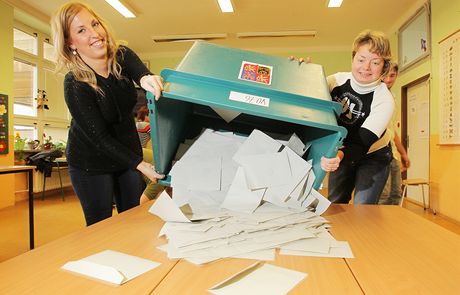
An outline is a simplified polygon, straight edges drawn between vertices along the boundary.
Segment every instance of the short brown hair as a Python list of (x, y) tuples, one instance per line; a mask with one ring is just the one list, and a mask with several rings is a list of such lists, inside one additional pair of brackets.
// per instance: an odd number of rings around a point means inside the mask
[(382, 71), (382, 75), (386, 75), (390, 68), (391, 56), (391, 52), (390, 43), (388, 39), (385, 34), (379, 31), (364, 30), (356, 37), (353, 43), (352, 58), (355, 56), (359, 48), (364, 45), (369, 45), (369, 51), (378, 55), (384, 59), (384, 66)]
[(399, 72), (399, 66), (397, 62), (393, 61), (391, 61), (389, 69), (389, 72), (393, 70), (397, 75)]

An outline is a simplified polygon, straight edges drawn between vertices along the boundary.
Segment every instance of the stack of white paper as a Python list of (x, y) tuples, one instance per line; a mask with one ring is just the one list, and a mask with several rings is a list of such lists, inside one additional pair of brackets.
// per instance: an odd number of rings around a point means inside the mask
[[(149, 210), (167, 222), (159, 233), (166, 236), (168, 243), (158, 248), (167, 252), (169, 258), (184, 258), (193, 263), (200, 264), (227, 257), (232, 257), (265, 260), (273, 260), (277, 248), (282, 249), (282, 253), (295, 255), (353, 256), (343, 251), (349, 250), (344, 243), (338, 242), (328, 235), (324, 238), (328, 228), (327, 220), (320, 216), (330, 205), (329, 201), (312, 188), (315, 179), (311, 164), (302, 159), (301, 155), (307, 149), (295, 135), (286, 146), (255, 129), (247, 139), (233, 134), (205, 130), (201, 136), (190, 146), (181, 159), (176, 162), (171, 173), (172, 177), (173, 195), (172, 199), (164, 191)], [(288, 145), (294, 146), (295, 153)]]
[[(179, 208), (164, 191), (149, 210), (153, 214), (157, 215), (167, 221), (161, 230), (160, 235), (166, 236), (168, 243), (159, 247), (163, 251), (167, 252), (169, 258), (184, 258), (193, 263), (200, 264), (227, 257), (244, 258), (262, 260), (273, 260), (275, 255), (275, 249), (293, 242), (299, 242), (286, 250), (297, 250), (310, 251), (316, 253), (319, 242), (313, 242), (311, 247), (306, 243), (304, 248), (300, 247), (302, 241), (315, 240), (324, 237), (322, 233), (327, 233), (327, 220), (311, 211), (301, 211), (277, 206), (267, 202), (260, 206), (252, 213), (239, 212), (222, 209), (206, 216), (200, 220), (192, 221), (184, 212), (184, 207)], [(323, 244), (323, 248), (318, 252), (328, 254), (333, 245), (329, 242)]]

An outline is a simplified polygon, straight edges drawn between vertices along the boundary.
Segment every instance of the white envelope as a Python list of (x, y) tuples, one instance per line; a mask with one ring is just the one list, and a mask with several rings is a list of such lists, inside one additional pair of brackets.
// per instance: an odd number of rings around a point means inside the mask
[(286, 294), (308, 275), (305, 273), (296, 271), (268, 264), (264, 264), (256, 263), (215, 286), (211, 287), (208, 291), (213, 294), (224, 295), (240, 294), (267, 295), (272, 295)]
[(160, 263), (134, 256), (111, 250), (106, 250), (79, 260), (67, 262), (60, 268), (83, 275), (105, 281), (111, 283), (120, 285), (160, 265)]

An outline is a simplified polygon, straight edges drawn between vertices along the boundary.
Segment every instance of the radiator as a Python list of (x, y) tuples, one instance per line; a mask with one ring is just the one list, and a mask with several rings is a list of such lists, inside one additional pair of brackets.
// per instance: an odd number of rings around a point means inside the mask
[[(60, 185), (59, 176), (57, 169), (54, 166), (50, 177), (46, 177), (45, 190), (46, 191), (57, 189), (60, 189)], [(43, 173), (35, 170), (34, 175), (34, 190), (33, 188), (34, 193), (43, 192)], [(63, 187), (67, 187), (71, 185), (70, 179), (68, 171), (68, 167), (62, 167), (60, 169)]]

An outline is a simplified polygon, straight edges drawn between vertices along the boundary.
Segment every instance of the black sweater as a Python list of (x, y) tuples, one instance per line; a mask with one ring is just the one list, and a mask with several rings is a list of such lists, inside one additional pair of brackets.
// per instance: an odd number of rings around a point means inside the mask
[(140, 78), (150, 73), (135, 53), (127, 47), (121, 47), (117, 53), (117, 59), (121, 66), (124, 79), (118, 80), (111, 74), (106, 78), (96, 74), (98, 85), (105, 95), (100, 94), (86, 83), (76, 81), (71, 71), (65, 76), (64, 89), (65, 100), (72, 117), (68, 138), (66, 155), (69, 165), (96, 174), (101, 174), (124, 170), (129, 168), (134, 169), (142, 160), (142, 150), (136, 129), (132, 111), (136, 102), (137, 96), (133, 81), (139, 84)]

